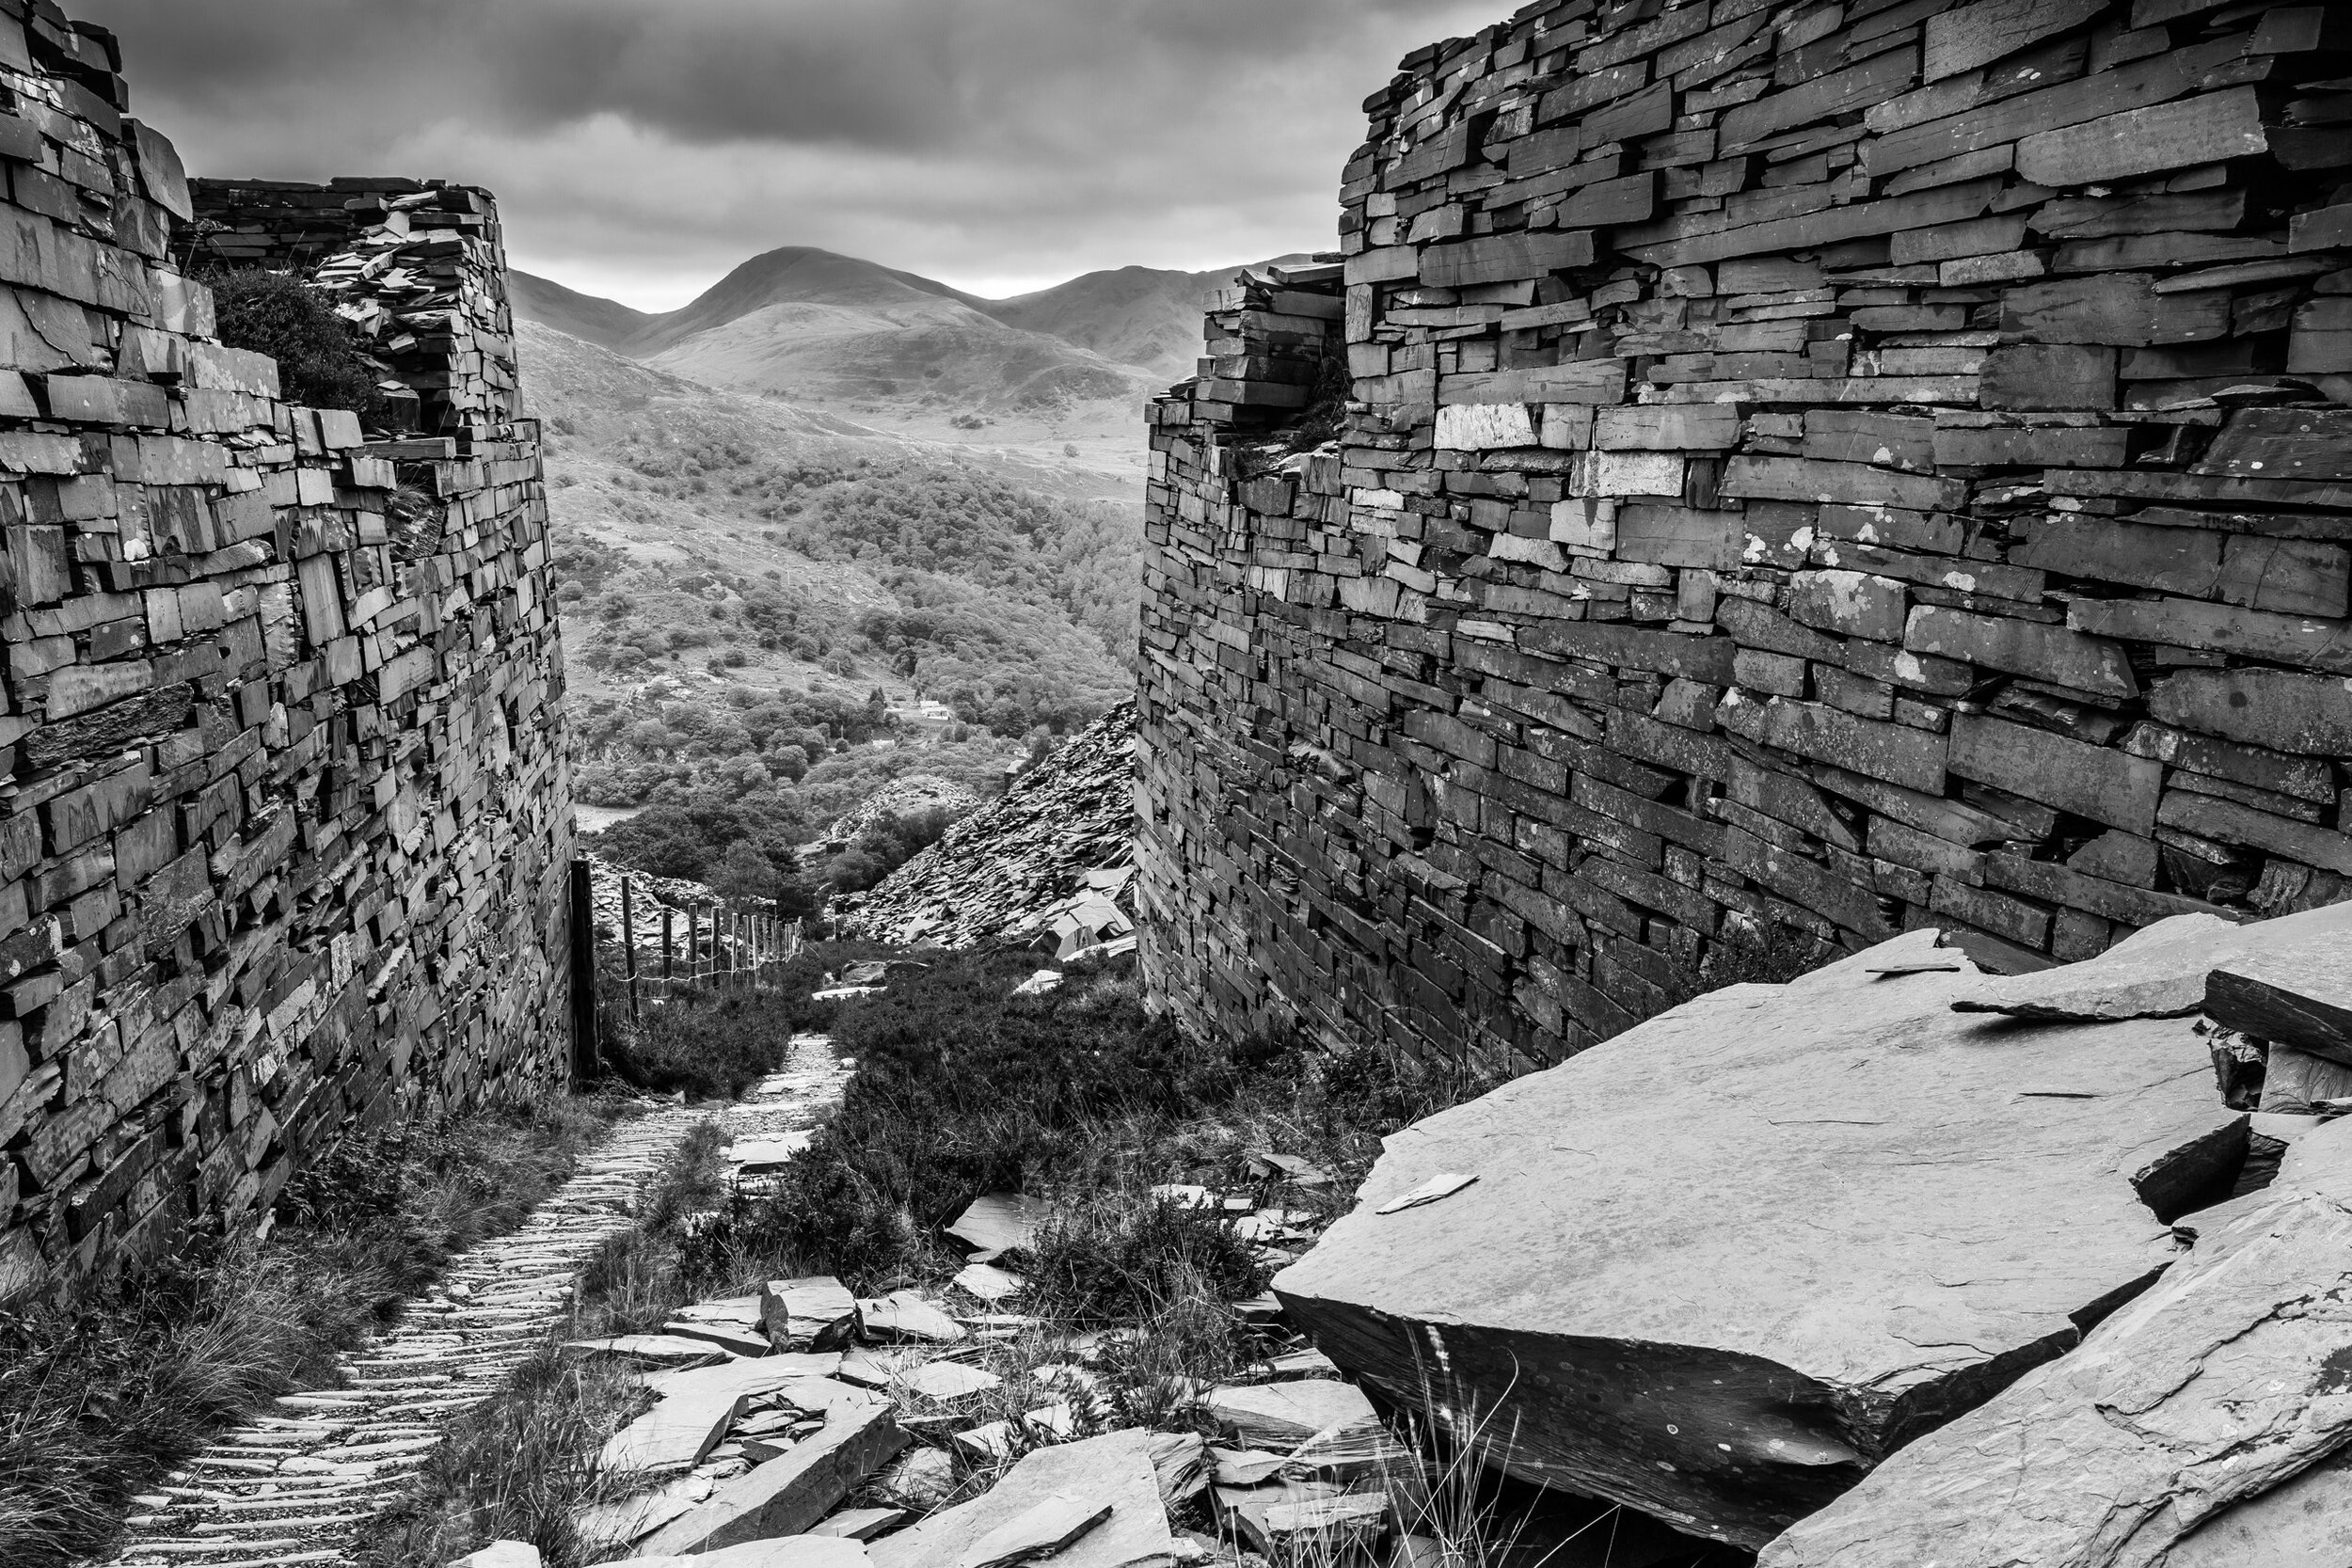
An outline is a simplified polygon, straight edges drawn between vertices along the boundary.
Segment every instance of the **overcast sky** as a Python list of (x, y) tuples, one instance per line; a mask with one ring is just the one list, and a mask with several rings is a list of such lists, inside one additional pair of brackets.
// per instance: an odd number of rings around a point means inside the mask
[(1333, 244), (1339, 168), (1363, 134), (1360, 103), (1412, 48), (1507, 16), (1511, 0), (68, 0), (68, 8), (121, 35), (135, 113), (175, 139), (192, 173), (299, 179), (370, 172), (437, 176), (487, 186), (499, 196), (515, 264), (651, 311), (680, 306), (743, 259), (783, 245), (814, 245), (924, 274), (992, 298), (1045, 286), (1094, 268), (1132, 264), (1199, 270)]

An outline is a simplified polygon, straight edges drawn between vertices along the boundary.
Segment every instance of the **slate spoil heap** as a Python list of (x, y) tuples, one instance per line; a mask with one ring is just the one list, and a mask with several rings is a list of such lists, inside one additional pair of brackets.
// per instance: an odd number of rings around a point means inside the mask
[(885, 816), (942, 812), (958, 820), (980, 809), (985, 802), (967, 786), (933, 774), (915, 773), (895, 780), (831, 825), (823, 841), (829, 846), (846, 847)]
[(353, 1128), (541, 1093), (569, 1074), (566, 871), (572, 835), (538, 427), (516, 417), (501, 230), (486, 194), (399, 181), (274, 188), (278, 209), (333, 214), (331, 244), (240, 219), (237, 256), (297, 272), (327, 262), (344, 311), (383, 323), (385, 368), (405, 392), (400, 436), (372, 440), (354, 413), (284, 402), (276, 362), (218, 342), (211, 290), (186, 275), (203, 205), (167, 138), (131, 119), (115, 40), (42, 1), (0, 0), (0, 153), (10, 195), (0, 206), (0, 640), (7, 653), (0, 738), (0, 1297), (158, 1246), (200, 1214), (250, 1224), (297, 1166)]
[[(1055, 930), (1061, 918), (1083, 911), (1090, 931), (1128, 928), (1129, 878), (1118, 875), (1133, 862), (1135, 704), (1115, 706), (1029, 773), (1016, 780), (1002, 799), (959, 820), (944, 836), (865, 895), (836, 900), (835, 912), (852, 932), (881, 941), (959, 948), (997, 941), (1025, 943)], [(1095, 908), (1104, 891), (1126, 902), (1114, 920)]]
[[(1500, 1041), (1521, 1064), (1555, 1061), (1658, 1011), (1712, 950), (1783, 927), (1852, 950), (1931, 923), (2002, 969), (2081, 958), (2171, 914), (2291, 912), (2346, 894), (2352, 649), (2352, 17), (2345, 8), (2149, 0), (1558, 1), (1414, 55), (1368, 105), (1369, 139), (1344, 170), (1342, 280), (1299, 277), (1214, 302), (1203, 375), (1154, 404), (1138, 771), (1145, 974), (1196, 1028), (1233, 1034), (1296, 1016), (1319, 1035), (1443, 1053)], [(1298, 358), (1317, 334), (1350, 371), (1354, 402), (1336, 442), (1294, 452)]]
[[(2352, 1562), (2352, 1409), (2342, 1373), (2352, 1333), (2352, 1096), (2308, 1103), (2297, 1073), (2274, 1096), (2264, 1067), (2289, 1054), (2352, 1065), (2352, 905), (2243, 927), (2195, 914), (2158, 924), (2096, 958), (2016, 979), (1988, 977), (1930, 930), (1899, 937), (1785, 986), (1735, 985), (1679, 1006), (1599, 1047), (1394, 1134), (1346, 1216), (1274, 1289), (1328, 1355), (1407, 1405), (1427, 1402), (1486, 1431), (1497, 1464), (1531, 1480), (1616, 1500), (1688, 1530), (1763, 1551), (1766, 1568), (2086, 1568)], [(2334, 957), (2288, 979), (2277, 958), (2298, 952)], [(1703, 1085), (1660, 1116), (1657, 1085)], [(2260, 1016), (2272, 1038), (2238, 1032)]]
[[(999, 1568), (1041, 1556), (1062, 1568), (1173, 1568), (1178, 1562), (1241, 1568), (1243, 1548), (1289, 1560), (1371, 1545), (1417, 1528), (1431, 1481), (1419, 1458), (1388, 1436), (1365, 1394), (1276, 1322), (1279, 1309), (1269, 1297), (1240, 1305), (1260, 1356), (1248, 1380), (1208, 1386), (1172, 1378), (1144, 1402), (1158, 1413), (1155, 1426), (1130, 1425), (1110, 1393), (1126, 1332), (1085, 1329), (1024, 1314), (1021, 1267), (1046, 1207), (1012, 1194), (987, 1194), (946, 1231), (972, 1252), (951, 1286), (860, 1299), (831, 1275), (769, 1280), (756, 1294), (697, 1304), (654, 1332), (569, 1343), (567, 1354), (630, 1363), (653, 1402), (605, 1444), (597, 1463), (617, 1496), (576, 1516), (581, 1540), (628, 1563), (755, 1568)], [(1271, 1261), (1287, 1262), (1311, 1240), (1302, 1212), (1260, 1209), (1248, 1195), (1172, 1184), (1155, 1190), (1166, 1199), (1220, 1212)], [(1292, 1190), (1272, 1165), (1256, 1196)], [(504, 1558), (479, 1557), (454, 1568), (505, 1568)], [(1328, 1180), (1296, 1161), (1301, 1181)]]

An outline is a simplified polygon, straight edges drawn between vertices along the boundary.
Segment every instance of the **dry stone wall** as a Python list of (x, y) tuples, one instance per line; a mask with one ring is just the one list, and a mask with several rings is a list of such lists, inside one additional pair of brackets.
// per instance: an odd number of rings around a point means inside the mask
[[(1368, 105), (1370, 139), (1344, 170), (1342, 276), (1217, 301), (1204, 374), (1154, 405), (1139, 775), (1146, 970), (1156, 993), (1204, 1028), (1298, 1019), (1325, 1037), (1554, 1060), (1658, 1010), (1712, 950), (1787, 927), (1853, 949), (1924, 924), (1955, 929), (1983, 962), (2011, 969), (2084, 957), (2170, 913), (2280, 914), (2345, 895), (2352, 723), (2352, 16), (2345, 8), (2158, 0), (1558, 1), (1414, 55)], [(1355, 397), (1337, 442), (1300, 451), (1283, 436), (1322, 341), (1345, 354)]]
[[(517, 419), (498, 221), (484, 193), (399, 182), (192, 190), (167, 140), (131, 119), (114, 40), (42, 1), (0, 0), (0, 516), (6, 536), (0, 771), (0, 1295), (84, 1272), (212, 1215), (249, 1221), (300, 1163), (354, 1127), (474, 1104), (564, 1081), (569, 1066), (565, 879), (572, 834), (536, 427)], [(372, 336), (415, 434), (371, 442), (352, 414), (283, 403), (275, 362), (217, 342), (211, 294), (188, 264), (208, 244), (215, 255), (316, 274)]]

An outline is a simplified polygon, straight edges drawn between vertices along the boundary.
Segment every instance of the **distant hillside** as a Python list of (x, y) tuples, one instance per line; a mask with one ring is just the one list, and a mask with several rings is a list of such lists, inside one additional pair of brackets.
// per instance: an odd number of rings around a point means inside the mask
[(1090, 273), (1047, 290), (1006, 300), (987, 301), (930, 278), (811, 247), (791, 245), (751, 259), (679, 310), (651, 316), (525, 273), (514, 273), (513, 298), (518, 316), (706, 383), (762, 392), (797, 402), (875, 406), (926, 405), (961, 414), (1095, 403), (1132, 404), (1191, 372), (1199, 354), (1202, 296), (1241, 270), (1239, 266), (1195, 273), (1132, 267)]
[[(1202, 299), (1211, 291), (1228, 285), (1241, 266), (1190, 273), (1131, 266), (1110, 271), (1092, 272), (1049, 289), (1006, 300), (980, 303), (978, 309), (1009, 325), (1061, 339), (1107, 358), (1149, 371), (1163, 382), (1191, 375), (1201, 351)], [(1264, 264), (1304, 261), (1304, 254), (1294, 254)]]
[(975, 309), (982, 302), (933, 280), (813, 247), (788, 246), (767, 252), (742, 263), (681, 309), (647, 319), (634, 337), (622, 345), (625, 351), (645, 358), (675, 347), (697, 335), (723, 327), (765, 309), (782, 305), (821, 305), (854, 310), (886, 311), (946, 303)]
[(612, 300), (580, 293), (550, 280), (511, 268), (508, 274), (509, 300), (518, 320), (543, 325), (599, 347), (615, 351), (654, 318)]

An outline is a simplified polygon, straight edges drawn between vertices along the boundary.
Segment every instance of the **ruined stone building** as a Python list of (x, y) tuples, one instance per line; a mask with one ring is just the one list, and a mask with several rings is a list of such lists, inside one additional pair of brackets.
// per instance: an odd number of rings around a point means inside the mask
[[(402, 180), (346, 180), (329, 187), (190, 182), (168, 139), (133, 119), (115, 40), (43, 0), (0, 4), (0, 1295), (139, 1251), (201, 1215), (251, 1219), (301, 1161), (349, 1130), (561, 1082), (569, 1071), (566, 882), (572, 829), (560, 716), (563, 688), (536, 426), (519, 416), (499, 218), (486, 192)], [(255, 263), (314, 278), (372, 341), (397, 439), (371, 439), (355, 414), (287, 402), (274, 360), (218, 343), (208, 273)]]
[(2083, 958), (2169, 914), (2276, 915), (2343, 898), (2352, 873), (2352, 10), (2173, 0), (1540, 0), (1481, 34), (1421, 48), (1367, 104), (1367, 139), (1342, 173), (1341, 265), (1255, 279), (1218, 303), (1203, 373), (1154, 405), (1142, 673), (1139, 856), (1150, 983), (1188, 1021), (1234, 1030), (1295, 1019), (1322, 1037), (1552, 1062), (1659, 1010), (1713, 954), (1775, 943), (1860, 945), (1934, 924), (1998, 970)]

